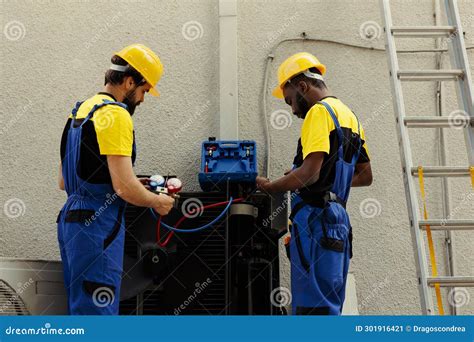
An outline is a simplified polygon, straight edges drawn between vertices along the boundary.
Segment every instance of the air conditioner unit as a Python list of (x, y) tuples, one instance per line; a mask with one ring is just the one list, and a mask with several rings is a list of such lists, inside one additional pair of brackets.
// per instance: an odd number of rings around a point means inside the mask
[(63, 278), (62, 265), (60, 261), (33, 260), (8, 258), (0, 258), (0, 315), (63, 315), (67, 314), (67, 298)]

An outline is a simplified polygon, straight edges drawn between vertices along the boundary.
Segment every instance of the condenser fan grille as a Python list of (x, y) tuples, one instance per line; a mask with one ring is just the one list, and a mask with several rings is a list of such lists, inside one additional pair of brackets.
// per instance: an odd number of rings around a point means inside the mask
[(2, 280), (0, 280), (0, 315), (3, 316), (15, 315), (19, 316), (26, 315), (30, 315), (23, 301), (18, 293), (10, 286)]

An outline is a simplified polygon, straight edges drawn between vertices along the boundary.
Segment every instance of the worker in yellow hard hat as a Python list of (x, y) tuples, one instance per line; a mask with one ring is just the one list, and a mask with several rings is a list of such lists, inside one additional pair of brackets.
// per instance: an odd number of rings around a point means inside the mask
[(136, 151), (132, 116), (137, 106), (144, 101), (145, 94), (159, 95), (156, 86), (163, 73), (163, 66), (158, 56), (149, 48), (140, 44), (133, 44), (116, 53), (111, 60), (112, 64), (105, 74), (105, 86), (103, 91), (82, 102), (77, 103), (67, 121), (62, 134), (60, 154), (61, 160), (59, 175), (59, 187), (67, 192), (67, 199), (58, 216), (58, 238), (68, 299), (68, 309), (70, 314), (118, 314), (124, 250), (124, 208), (126, 202), (143, 207), (151, 207), (161, 215), (166, 215), (172, 208), (174, 201), (172, 197), (147, 191), (146, 184), (148, 180), (136, 178), (132, 167), (136, 157)]
[(290, 230), (289, 252), (291, 265), (292, 314), (326, 314), (337, 315), (341, 313), (344, 300), (346, 282), (352, 250), (352, 230), (346, 208), (350, 188), (356, 186), (369, 186), (372, 181), (372, 171), (364, 132), (355, 114), (340, 100), (331, 94), (325, 83), (326, 68), (313, 54), (302, 52), (289, 57), (278, 67), (278, 84), (273, 92), (273, 96), (285, 100), (296, 116), (304, 120), (302, 126), (292, 170), (274, 182), (262, 177), (257, 177), (257, 186), (267, 192), (281, 192), (292, 191), (291, 201)]

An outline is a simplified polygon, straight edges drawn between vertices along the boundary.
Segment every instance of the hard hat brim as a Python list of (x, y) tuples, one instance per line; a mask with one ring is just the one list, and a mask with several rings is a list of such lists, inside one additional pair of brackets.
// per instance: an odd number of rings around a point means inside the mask
[(160, 95), (159, 91), (156, 88), (152, 87), (154, 88), (150, 88), (149, 93), (151, 95), (155, 97), (159, 97)]
[(275, 87), (272, 93), (273, 96), (280, 99), (284, 99), (284, 96), (283, 91), (280, 86), (276, 86), (278, 87)]

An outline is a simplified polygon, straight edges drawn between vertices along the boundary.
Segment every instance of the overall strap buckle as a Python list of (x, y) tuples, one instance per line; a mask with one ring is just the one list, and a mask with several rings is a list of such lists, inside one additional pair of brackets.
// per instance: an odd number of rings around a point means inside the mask
[(324, 208), (330, 202), (335, 202), (340, 204), (345, 210), (346, 208), (346, 201), (345, 201), (334, 193), (330, 191), (327, 191), (323, 197), (324, 203), (325, 203)]

